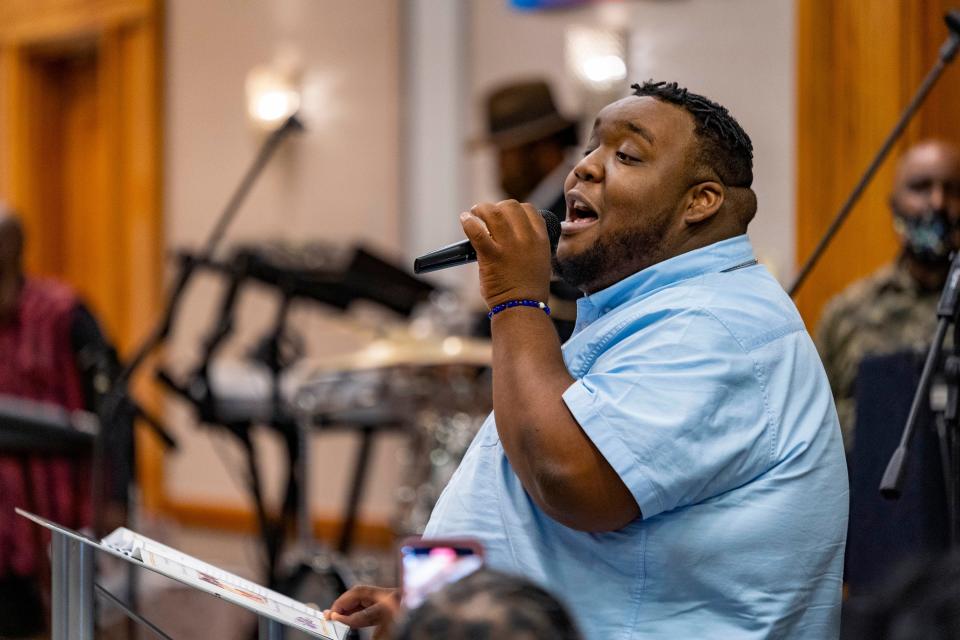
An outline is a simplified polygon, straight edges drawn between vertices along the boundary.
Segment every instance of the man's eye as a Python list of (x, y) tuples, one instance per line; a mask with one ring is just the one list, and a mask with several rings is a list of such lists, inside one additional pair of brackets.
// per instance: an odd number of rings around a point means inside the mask
[(640, 162), (639, 158), (634, 157), (625, 153), (621, 151), (617, 151), (616, 154), (617, 159), (624, 162)]
[(586, 148), (583, 153), (583, 157), (587, 157), (588, 156), (594, 151), (595, 151), (595, 148)]

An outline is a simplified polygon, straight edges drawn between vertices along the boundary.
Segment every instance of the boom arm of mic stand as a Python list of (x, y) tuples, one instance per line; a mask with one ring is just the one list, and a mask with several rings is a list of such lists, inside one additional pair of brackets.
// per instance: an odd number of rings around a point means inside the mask
[(937, 62), (927, 75), (875, 156), (854, 188), (835, 216), (830, 225), (801, 269), (788, 291), (790, 296), (794, 297), (852, 210), (885, 158), (947, 66), (955, 57), (960, 47), (960, 10), (950, 10), (944, 19), (950, 31), (948, 38), (941, 47)]
[[(101, 427), (95, 440), (92, 479), (92, 496), (95, 531), (102, 534), (104, 489), (103, 484), (103, 461), (105, 457), (105, 439), (125, 395), (128, 381), (151, 352), (169, 336), (176, 310), (195, 267), (193, 263), (183, 265), (159, 321), (118, 375), (103, 401), (100, 415)], [(226, 231), (247, 194), (281, 142), (291, 133), (303, 131), (303, 126), (294, 113), (267, 138), (219, 218), (208, 238), (201, 258), (210, 258)]]
[(266, 140), (223, 211), (205, 243), (203, 252), (195, 258), (186, 257), (159, 322), (149, 334), (117, 378), (117, 384), (125, 384), (146, 358), (170, 333), (175, 313), (183, 293), (198, 263), (202, 263), (210, 259), (247, 194), (282, 140), (289, 134), (303, 130), (303, 126), (294, 114)]

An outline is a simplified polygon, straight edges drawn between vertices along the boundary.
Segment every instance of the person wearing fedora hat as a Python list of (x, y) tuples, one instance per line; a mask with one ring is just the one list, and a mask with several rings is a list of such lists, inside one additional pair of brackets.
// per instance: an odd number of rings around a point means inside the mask
[[(472, 148), (493, 148), (496, 154), (499, 183), (505, 196), (523, 202), (529, 202), (538, 209), (552, 211), (561, 221), (567, 212), (563, 189), (564, 180), (575, 165), (578, 146), (578, 122), (561, 114), (557, 107), (550, 86), (542, 79), (533, 78), (508, 82), (490, 91), (485, 97), (486, 134), (470, 143)], [(553, 322), (563, 342), (570, 336), (574, 328), (576, 312), (575, 301), (582, 293), (557, 278), (553, 278), (550, 287), (550, 302)]]
[[(562, 217), (565, 211), (563, 200), (563, 181), (573, 164), (569, 161), (570, 151), (578, 145), (577, 122), (564, 116), (558, 111), (549, 85), (540, 79), (510, 82), (495, 89), (487, 95), (485, 103), (487, 134), (474, 142), (474, 146), (490, 146), (496, 149), (500, 186), (506, 196), (551, 211)], [(553, 180), (545, 181), (552, 176)]]

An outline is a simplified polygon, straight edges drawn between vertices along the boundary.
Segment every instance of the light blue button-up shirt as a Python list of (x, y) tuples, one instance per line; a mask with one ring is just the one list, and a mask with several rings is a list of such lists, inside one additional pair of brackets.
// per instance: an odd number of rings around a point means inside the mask
[(548, 517), (530, 499), (505, 456), (492, 414), (485, 422), (434, 509), (426, 536), (472, 536), (484, 542), (489, 566), (529, 576), (557, 594), (571, 607), (586, 638), (724, 638), (837, 638), (848, 509), (848, 484), (839, 426), (824, 369), (794, 305), (765, 267), (755, 264), (747, 236), (739, 236), (658, 263), (578, 302), (577, 327), (562, 352), (575, 381), (562, 396), (573, 416), (629, 488), (643, 516), (617, 532), (592, 534), (569, 529)]

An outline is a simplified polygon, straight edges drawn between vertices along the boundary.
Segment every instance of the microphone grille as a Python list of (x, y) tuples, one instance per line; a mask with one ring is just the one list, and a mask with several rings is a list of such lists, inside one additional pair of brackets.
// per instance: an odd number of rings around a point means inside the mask
[(552, 212), (547, 210), (539, 210), (540, 215), (542, 216), (545, 222), (550, 244), (551, 254), (555, 253), (561, 234), (561, 226), (560, 221), (556, 215)]

